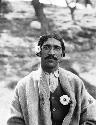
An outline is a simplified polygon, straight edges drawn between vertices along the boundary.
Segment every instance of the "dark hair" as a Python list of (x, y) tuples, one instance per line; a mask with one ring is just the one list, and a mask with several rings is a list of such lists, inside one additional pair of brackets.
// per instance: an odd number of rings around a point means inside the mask
[[(53, 34), (49, 34), (40, 36), (38, 43), (38, 46), (40, 46), (40, 49), (44, 43), (45, 42), (50, 38), (53, 38), (59, 41), (60, 41), (62, 48), (63, 58), (65, 55), (65, 49), (64, 40), (61, 36), (60, 34), (56, 33), (51, 33)], [(40, 56), (40, 52), (35, 55)]]

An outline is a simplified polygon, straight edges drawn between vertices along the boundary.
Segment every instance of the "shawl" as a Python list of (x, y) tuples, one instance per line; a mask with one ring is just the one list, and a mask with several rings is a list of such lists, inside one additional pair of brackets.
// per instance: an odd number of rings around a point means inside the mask
[[(43, 73), (42, 72), (41, 67), (38, 71), (34, 71), (19, 81), (15, 89), (15, 93), (14, 97), (12, 101), (11, 108), (11, 113), (8, 120), (8, 125), (24, 125), (24, 121), (25, 122), (25, 125), (52, 125), (51, 117), (50, 104), (49, 97), (50, 99), (50, 93), (49, 88), (47, 83), (46, 85), (46, 79)], [(71, 102), (70, 104), (70, 108), (68, 113), (64, 119), (62, 125), (83, 125), (87, 124), (84, 122), (89, 122), (90, 124), (95, 125), (96, 123), (96, 100), (90, 96), (86, 90), (82, 81), (80, 78), (72, 73), (61, 68), (59, 68), (59, 78), (61, 86), (64, 91), (68, 97), (70, 97)], [(20, 122), (22, 122), (23, 120), (23, 123)]]

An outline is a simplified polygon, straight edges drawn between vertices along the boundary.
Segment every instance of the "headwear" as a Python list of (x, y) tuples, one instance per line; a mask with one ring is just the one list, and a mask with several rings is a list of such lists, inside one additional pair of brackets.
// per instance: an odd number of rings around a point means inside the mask
[[(45, 41), (46, 42), (49, 38), (53, 38), (59, 41), (60, 41), (62, 48), (63, 58), (65, 55), (65, 49), (64, 40), (61, 36), (60, 34), (56, 33), (51, 33), (53, 34), (49, 34), (45, 35), (47, 34), (40, 36), (38, 43), (38, 46), (40, 46), (40, 50), (41, 48)], [(40, 53), (41, 51), (35, 54), (38, 56), (40, 56)]]

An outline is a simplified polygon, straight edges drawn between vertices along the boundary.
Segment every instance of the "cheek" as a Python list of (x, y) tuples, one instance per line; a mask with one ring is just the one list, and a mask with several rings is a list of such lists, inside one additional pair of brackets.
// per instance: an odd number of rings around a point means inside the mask
[(41, 51), (41, 56), (43, 57), (45, 57), (49, 54), (44, 51)]
[(58, 55), (57, 58), (58, 62), (60, 62), (62, 59), (62, 54)]
[(56, 54), (57, 58), (62, 58), (62, 53), (58, 53)]

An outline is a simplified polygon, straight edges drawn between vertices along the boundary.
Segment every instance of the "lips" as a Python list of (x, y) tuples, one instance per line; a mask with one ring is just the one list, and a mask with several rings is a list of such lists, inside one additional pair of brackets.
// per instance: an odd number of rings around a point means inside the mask
[(49, 56), (44, 59), (51, 60), (58, 60), (56, 59), (58, 58)]
[(57, 60), (53, 58), (49, 58), (48, 57), (47, 62), (52, 63), (53, 63)]
[(47, 59), (51, 61), (55, 61), (55, 59), (51, 58)]

